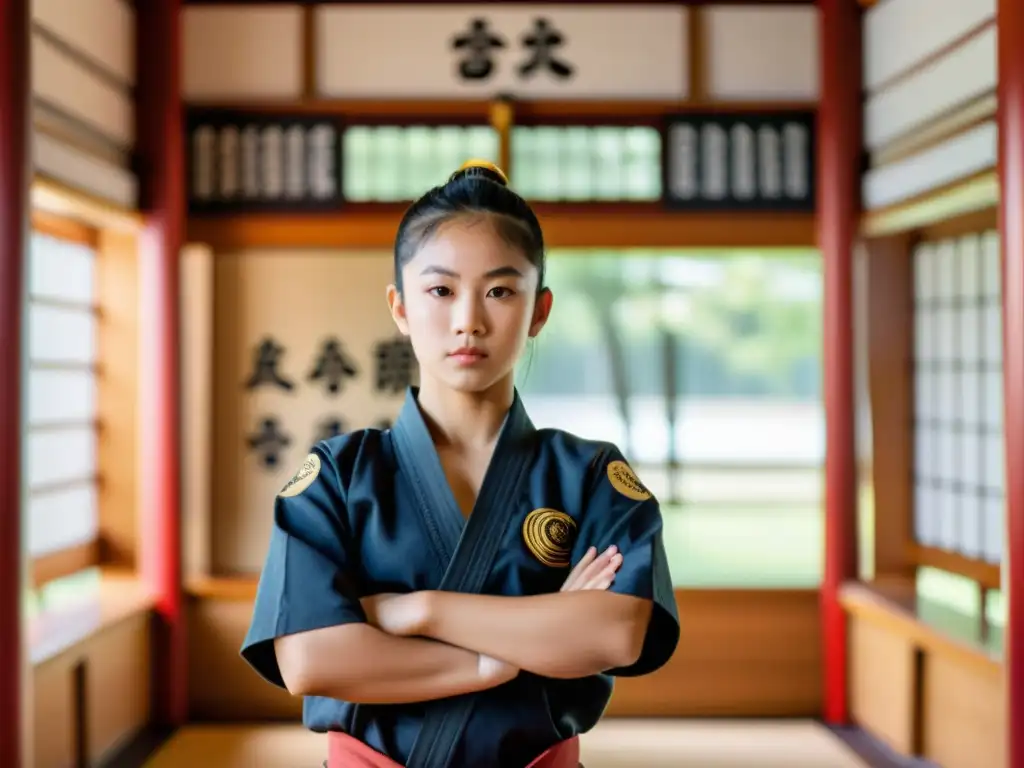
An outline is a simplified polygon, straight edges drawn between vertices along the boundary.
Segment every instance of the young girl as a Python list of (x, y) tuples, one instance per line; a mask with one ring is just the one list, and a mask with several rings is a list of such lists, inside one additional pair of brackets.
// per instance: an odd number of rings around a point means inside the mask
[(272, 534), (243, 656), (266, 680), (304, 697), (304, 724), (328, 735), (329, 768), (406, 765), (410, 768), (577, 768), (579, 735), (596, 725), (612, 693), (612, 677), (648, 674), (670, 659), (679, 638), (678, 618), (662, 541), (660, 508), (615, 446), (532, 425), (514, 388), (513, 369), (528, 339), (539, 335), (552, 308), (552, 294), (544, 285), (544, 243), (537, 217), (494, 165), (472, 162), (412, 204), (400, 224), (395, 245), (395, 279), (386, 296), (397, 328), (410, 338), (420, 369), (420, 388), (410, 390), (392, 430), (365, 429), (319, 443), (276, 498)]

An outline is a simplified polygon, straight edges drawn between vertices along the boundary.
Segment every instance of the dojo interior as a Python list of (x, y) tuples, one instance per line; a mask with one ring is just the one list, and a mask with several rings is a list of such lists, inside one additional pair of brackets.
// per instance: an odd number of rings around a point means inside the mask
[(545, 232), (556, 313), (516, 375), (533, 422), (615, 442), (660, 501), (683, 636), (670, 663), (650, 676), (619, 681), (603, 722), (581, 740), (586, 768), (856, 768), (871, 767), (1024, 768), (1024, 657), (1024, 550), (1024, 58), (1024, 11), (1011, 0), (780, 0), (662, 2), (438, 3), (158, 0), (0, 0), (0, 348), (7, 357), (0, 369), (0, 547), (0, 764), (14, 768), (315, 767), (326, 757), (324, 738), (301, 728), (301, 702), (261, 681), (239, 656), (269, 535), (271, 501), (318, 438), (394, 420), (416, 368), (385, 307), (396, 226), (409, 202), (473, 157), (498, 163), (536, 210)]

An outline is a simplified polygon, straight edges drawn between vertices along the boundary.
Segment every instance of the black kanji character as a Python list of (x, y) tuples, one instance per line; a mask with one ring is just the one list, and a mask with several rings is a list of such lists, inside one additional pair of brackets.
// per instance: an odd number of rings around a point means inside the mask
[(397, 394), (403, 392), (411, 385), (415, 366), (415, 358), (411, 344), (407, 338), (400, 337), (395, 339), (378, 342), (375, 348), (376, 374), (375, 386), (377, 392)]
[(322, 420), (317, 427), (317, 435), (314, 443), (327, 440), (342, 434), (347, 431), (343, 420), (336, 417), (329, 417)]
[(309, 377), (309, 381), (325, 380), (329, 394), (337, 394), (341, 389), (346, 377), (353, 378), (359, 373), (354, 363), (344, 350), (341, 342), (335, 338), (330, 338), (324, 342), (314, 368)]
[(472, 80), (486, 80), (494, 72), (495, 66), (491, 52), (494, 49), (506, 48), (506, 44), (504, 39), (490, 30), (488, 21), (483, 18), (476, 18), (471, 21), (469, 30), (454, 37), (451, 44), (453, 50), (467, 49), (468, 53), (459, 61), (459, 74), (463, 79)]
[(245, 385), (247, 389), (254, 389), (264, 384), (276, 386), (291, 392), (294, 388), (294, 383), (284, 378), (277, 369), (280, 359), (285, 350), (282, 346), (276, 343), (272, 337), (266, 337), (255, 349), (253, 353), (254, 370)]
[(247, 437), (248, 447), (259, 454), (261, 460), (265, 467), (272, 468), (278, 466), (280, 452), (292, 443), (290, 437), (282, 431), (276, 417), (267, 417), (262, 420), (257, 431)]
[(554, 49), (564, 44), (564, 37), (546, 18), (536, 18), (534, 23), (532, 31), (524, 35), (522, 39), (523, 46), (532, 50), (531, 57), (518, 67), (519, 75), (524, 78), (531, 77), (538, 69), (545, 68), (561, 79), (567, 79), (573, 75), (573, 66), (557, 58), (552, 54)]

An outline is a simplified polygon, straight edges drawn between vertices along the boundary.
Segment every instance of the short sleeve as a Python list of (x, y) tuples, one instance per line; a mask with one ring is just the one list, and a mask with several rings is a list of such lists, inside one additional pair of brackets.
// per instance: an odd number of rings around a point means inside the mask
[(268, 551), (259, 582), (251, 623), (240, 654), (265, 680), (284, 688), (274, 649), (274, 640), (279, 637), (332, 626), (366, 621), (347, 562), (348, 547), (344, 517), (344, 497), (336, 466), (328, 454), (317, 446), (275, 500), (273, 524)]
[(591, 485), (577, 540), (574, 562), (582, 556), (587, 547), (594, 546), (600, 551), (612, 545), (616, 546), (624, 558), (610, 591), (653, 601), (653, 609), (640, 660), (629, 667), (608, 671), (615, 676), (641, 676), (657, 670), (670, 659), (678, 643), (680, 630), (673, 585), (663, 541), (663, 520), (658, 502), (642, 483), (616, 448), (608, 446), (595, 460), (590, 478)]

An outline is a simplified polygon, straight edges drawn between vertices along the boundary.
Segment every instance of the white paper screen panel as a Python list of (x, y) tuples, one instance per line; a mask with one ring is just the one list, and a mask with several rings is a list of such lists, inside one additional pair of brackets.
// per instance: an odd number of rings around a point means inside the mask
[(920, 543), (995, 563), (1002, 561), (1005, 494), (1002, 399), (1001, 304), (999, 249), (997, 234), (992, 232), (918, 246), (914, 255), (915, 294), (914, 299), (915, 337), (914, 360), (915, 415), (915, 537)]
[(66, 307), (29, 301), (29, 354), (32, 362), (90, 364), (96, 362), (96, 315), (90, 308)]
[(93, 480), (97, 471), (97, 435), (91, 424), (52, 430), (31, 432), (27, 438), (26, 467), (30, 490), (58, 484), (66, 484)]
[(92, 251), (84, 245), (62, 241), (55, 238), (34, 233), (30, 240), (28, 289), (30, 299), (47, 299), (70, 305), (89, 307), (94, 303), (95, 280), (95, 257)]
[[(496, 3), (484, 4), (325, 5), (317, 9), (318, 93), (326, 98), (489, 98), (501, 92), (526, 98), (559, 99), (683, 99), (688, 94), (687, 9), (683, 6), (632, 4), (597, 4), (593, 5)], [(561, 42), (549, 52), (573, 70), (571, 76), (563, 79), (542, 65), (523, 75), (519, 70), (533, 55), (524, 42), (541, 19), (560, 35)], [(482, 23), (482, 49), (475, 44), (454, 47), (455, 39), (474, 30), (474, 23)], [(460, 74), (463, 58), (469, 56), (485, 75), (469, 78)], [(497, 37), (502, 46), (492, 49), (485, 41)]]
[(135, 54), (135, 25), (134, 12), (128, 0), (32, 0), (32, 21), (102, 68), (115, 78), (129, 85), (134, 84), (136, 77)]
[(35, 233), (30, 238), (28, 265), (28, 299), (25, 311), (27, 327), (27, 427), (25, 439), (26, 472), (28, 483), (25, 511), (30, 555), (35, 557), (91, 541), (97, 534), (97, 356), (96, 338), (98, 319), (95, 307), (95, 253), (86, 246)]
[(997, 82), (996, 47), (996, 28), (992, 26), (941, 57), (879, 92), (868, 97), (865, 104), (865, 143), (868, 148), (874, 150), (947, 112), (995, 90)]
[(94, 482), (30, 496), (26, 513), (30, 556), (36, 557), (90, 542), (96, 538), (98, 531), (98, 490)]
[(726, 7), (706, 6), (704, 19), (706, 39), (705, 44), (708, 95), (713, 99), (726, 100), (772, 101), (776, 100), (809, 101), (817, 99), (819, 90), (819, 61), (818, 14), (816, 7), (806, 6), (759, 8), (746, 6)]
[(32, 36), (31, 48), (33, 95), (85, 124), (119, 146), (130, 148), (134, 142), (134, 106), (128, 85), (118, 85), (75, 58), (46, 36), (36, 32)]
[(864, 176), (862, 182), (862, 196), (865, 209), (876, 209), (897, 203), (975, 174), (995, 167), (997, 156), (997, 127), (994, 121), (989, 121), (908, 158), (870, 170)]
[(870, 93), (887, 81), (907, 71), (920, 62), (995, 16), (995, 0), (887, 0), (871, 7), (864, 15), (864, 86)]
[(182, 84), (184, 99), (195, 101), (221, 99), (299, 99), (303, 94), (303, 11), (299, 6), (242, 7), (208, 7), (188, 6), (183, 10), (183, 67)]

